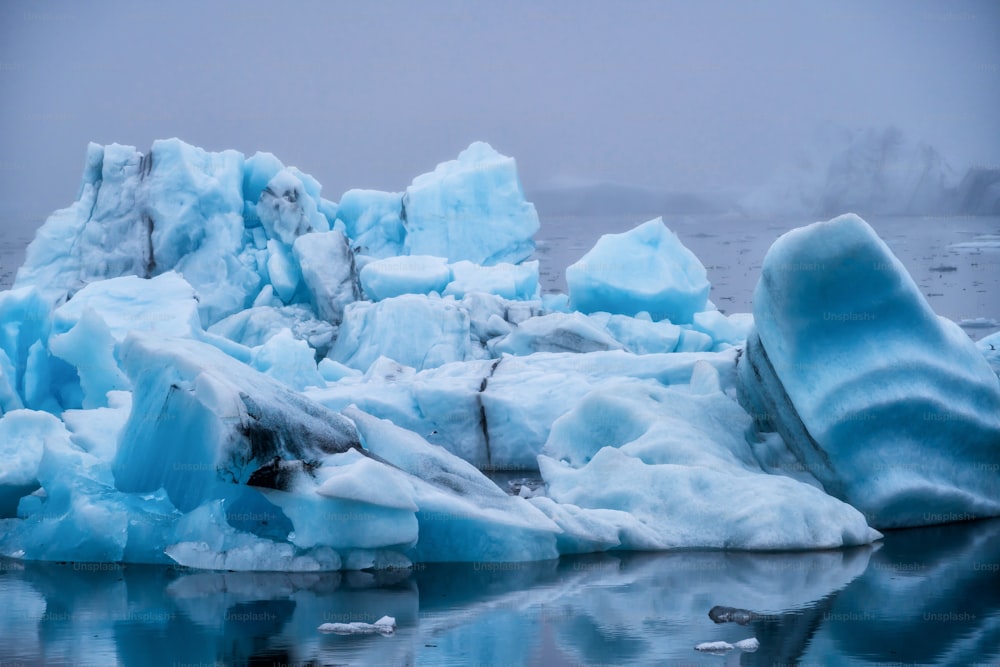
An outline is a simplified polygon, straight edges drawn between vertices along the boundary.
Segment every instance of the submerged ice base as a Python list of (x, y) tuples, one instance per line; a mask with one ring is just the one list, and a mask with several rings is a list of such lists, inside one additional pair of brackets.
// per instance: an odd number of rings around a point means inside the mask
[[(197, 569), (301, 571), (406, 568), (418, 561), (537, 561), (593, 551), (670, 549), (805, 550), (867, 544), (881, 537), (876, 528), (999, 514), (996, 375), (979, 352), (914, 297), (904, 270), (860, 220), (834, 221), (788, 234), (769, 253), (753, 317), (721, 314), (711, 303), (705, 267), (659, 219), (605, 238), (568, 270), (569, 295), (540, 295), (538, 261), (528, 261), (539, 220), (521, 190), (514, 161), (479, 142), (398, 193), (350, 190), (336, 203), (324, 198), (318, 181), (268, 154), (210, 153), (173, 139), (155, 143), (147, 155), (125, 146), (90, 147), (78, 202), (50, 217), (39, 231), (13, 288), (0, 297), (0, 554), (21, 559), (169, 563)], [(933, 441), (920, 441), (911, 426), (920, 409), (933, 416)], [(844, 314), (886, 308), (878, 325), (854, 326)], [(790, 281), (785, 265), (827, 265), (831, 268)], [(864, 250), (879, 269), (834, 257)], [(903, 462), (933, 464), (934, 472), (908, 471)], [(506, 490), (487, 475), (517, 476)]]

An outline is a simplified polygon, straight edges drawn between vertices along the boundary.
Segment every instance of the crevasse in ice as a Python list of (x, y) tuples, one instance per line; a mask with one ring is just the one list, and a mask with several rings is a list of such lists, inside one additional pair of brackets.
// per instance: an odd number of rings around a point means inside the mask
[[(405, 567), (420, 561), (524, 561), (601, 550), (696, 548), (763, 550), (828, 548), (872, 542), (881, 536), (872, 526), (909, 525), (1000, 513), (996, 479), (998, 380), (981, 353), (934, 317), (896, 261), (859, 219), (788, 234), (769, 254), (753, 317), (722, 314), (711, 305), (705, 268), (659, 219), (604, 239), (567, 271), (569, 295), (540, 295), (532, 238), (539, 220), (520, 187), (514, 161), (479, 142), (397, 193), (350, 189), (334, 204), (315, 179), (267, 154), (209, 153), (174, 139), (156, 142), (146, 155), (126, 146), (90, 146), (78, 201), (51, 216), (36, 234), (12, 289), (0, 295), (0, 554), (23, 559), (170, 563), (205, 569), (289, 571)], [(886, 320), (841, 334), (854, 320), (823, 318), (822, 308), (845, 314), (887, 308)], [(831, 262), (828, 278), (803, 279), (782, 269), (786, 263)], [(905, 423), (927, 414), (933, 438), (921, 440)], [(901, 459), (933, 466), (935, 471), (878, 470)], [(838, 259), (860, 247), (880, 271)], [(877, 426), (852, 417), (875, 414)]]

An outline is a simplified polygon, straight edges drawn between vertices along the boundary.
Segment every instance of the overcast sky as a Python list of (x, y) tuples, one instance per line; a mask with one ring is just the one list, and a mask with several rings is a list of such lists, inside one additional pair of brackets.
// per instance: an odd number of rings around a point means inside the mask
[(372, 1), (340, 2), (56, 2), (5, 0), (0, 6), (0, 235), (70, 203), (77, 190), (87, 141), (132, 144), (145, 151), (154, 139), (176, 136), (207, 149), (267, 150), (318, 178), (330, 200), (352, 187), (401, 190), (416, 176), (480, 138), (517, 160), (525, 189), (605, 181), (673, 190), (741, 189), (759, 184), (825, 121), (851, 127), (898, 125), (909, 138), (934, 144), (954, 166), (1000, 164), (1000, 3), (919, 1), (799, 2), (500, 2)]

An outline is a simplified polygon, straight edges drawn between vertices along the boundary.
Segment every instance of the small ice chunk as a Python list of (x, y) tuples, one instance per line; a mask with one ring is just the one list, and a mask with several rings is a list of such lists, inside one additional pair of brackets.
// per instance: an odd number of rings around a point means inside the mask
[(282, 302), (286, 304), (291, 303), (302, 277), (299, 267), (291, 255), (290, 248), (271, 238), (267, 243), (268, 254), (267, 269), (273, 289)]
[(705, 652), (716, 653), (723, 653), (734, 650), (738, 650), (748, 652), (755, 652), (759, 647), (759, 641), (755, 638), (749, 638), (732, 644), (724, 641), (704, 642), (697, 645), (694, 650)]
[(359, 301), (349, 305), (344, 312), (344, 319), (337, 338), (330, 351), (328, 357), (349, 367), (365, 371), (381, 356), (418, 369), (435, 367), (450, 362), (475, 358), (470, 339), (470, 322), (468, 313), (452, 299), (443, 299), (421, 295), (406, 294), (376, 302)]
[(711, 642), (704, 642), (695, 646), (695, 650), (705, 652), (721, 653), (731, 651), (735, 648), (734, 645), (724, 641), (715, 641)]
[(279, 239), (284, 245), (290, 245), (300, 236), (310, 232), (329, 232), (329, 221), (318, 211), (318, 205), (309, 190), (314, 189), (306, 182), (310, 178), (296, 170), (286, 168), (276, 174), (262, 191), (256, 209), (257, 214), (270, 239)]
[(734, 622), (740, 625), (746, 625), (757, 618), (757, 614), (749, 610), (717, 605), (712, 608), (708, 614), (711, 620), (718, 624)]
[(291, 388), (299, 391), (310, 386), (325, 386), (325, 380), (318, 370), (313, 351), (305, 341), (296, 339), (290, 329), (284, 328), (262, 345), (252, 350), (251, 365), (262, 373), (269, 375)]
[(335, 230), (330, 232), (308, 234), (297, 238), (293, 246), (293, 254), (299, 265), (304, 283), (315, 311), (320, 318), (335, 325), (340, 323), (346, 306), (358, 299), (360, 295), (353, 255), (346, 238), (341, 232)]
[(394, 634), (396, 626), (395, 617), (383, 616), (374, 623), (357, 622), (343, 623), (327, 623), (321, 624), (318, 628), (319, 632), (350, 635), (351, 634), (380, 634), (386, 636)]
[(403, 242), (406, 232), (402, 218), (402, 193), (385, 192), (372, 190), (353, 189), (343, 193), (336, 218), (343, 224), (355, 252), (377, 258), (393, 257), (403, 254)]
[(708, 335), (717, 343), (723, 343), (736, 344), (746, 339), (747, 331), (743, 318), (738, 318), (734, 321), (716, 309), (695, 313), (693, 320), (693, 327), (698, 330)]
[(4, 461), (0, 469), (0, 518), (15, 517), (18, 502), (20, 498), (31, 493), (39, 487), (38, 471), (46, 444), (55, 438), (66, 437), (63, 425), (54, 417), (46, 413), (29, 410), (15, 410), (0, 416), (0, 460)]
[(414, 255), (388, 258), (373, 261), (364, 266), (359, 275), (362, 289), (367, 296), (376, 301), (405, 294), (429, 294), (431, 291), (441, 293), (452, 279), (452, 274), (444, 258), (424, 255)]
[(706, 361), (700, 360), (694, 363), (691, 377), (690, 388), (693, 393), (701, 395), (711, 395), (721, 391), (721, 383), (719, 374), (715, 367)]
[(444, 291), (444, 295), (453, 295), (460, 298), (471, 292), (484, 292), (494, 294), (510, 300), (529, 300), (538, 298), (539, 264), (537, 260), (518, 264), (500, 263), (490, 266), (482, 266), (463, 260), (450, 265), (453, 278)]
[(581, 353), (623, 349), (622, 345), (617, 341), (604, 329), (580, 313), (554, 313), (526, 320), (512, 332), (490, 345), (494, 355), (509, 354), (521, 356), (541, 352), (576, 352)]

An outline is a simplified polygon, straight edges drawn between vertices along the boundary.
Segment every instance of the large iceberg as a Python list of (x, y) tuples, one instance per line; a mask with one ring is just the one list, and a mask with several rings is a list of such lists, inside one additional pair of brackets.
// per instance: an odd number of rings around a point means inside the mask
[[(21, 559), (169, 563), (197, 569), (266, 570), (393, 569), (431, 561), (528, 561), (594, 551), (704, 548), (744, 550), (822, 549), (871, 543), (885, 527), (1000, 514), (996, 477), (1000, 386), (983, 352), (930, 312), (900, 265), (861, 221), (852, 217), (801, 230), (779, 241), (768, 257), (753, 315), (724, 315), (712, 306), (704, 266), (659, 219), (602, 240), (567, 272), (569, 295), (540, 294), (538, 261), (528, 261), (539, 219), (523, 195), (513, 160), (478, 142), (397, 194), (350, 189), (337, 204), (324, 198), (317, 180), (269, 154), (210, 153), (175, 140), (156, 142), (147, 154), (122, 146), (90, 146), (78, 201), (50, 218), (38, 232), (12, 290), (0, 293), (0, 553)], [(884, 309), (884, 317), (859, 327), (853, 314)], [(790, 274), (787, 268), (817, 265), (824, 271)]]
[(747, 342), (745, 362), (740, 365), (744, 401), (763, 427), (776, 429), (796, 456), (831, 494), (863, 510), (873, 526), (892, 528), (998, 515), (1000, 505), (1000, 383), (979, 349), (957, 325), (935, 314), (899, 261), (865, 221), (852, 214), (788, 232), (775, 243), (766, 256), (754, 300), (755, 330)]

